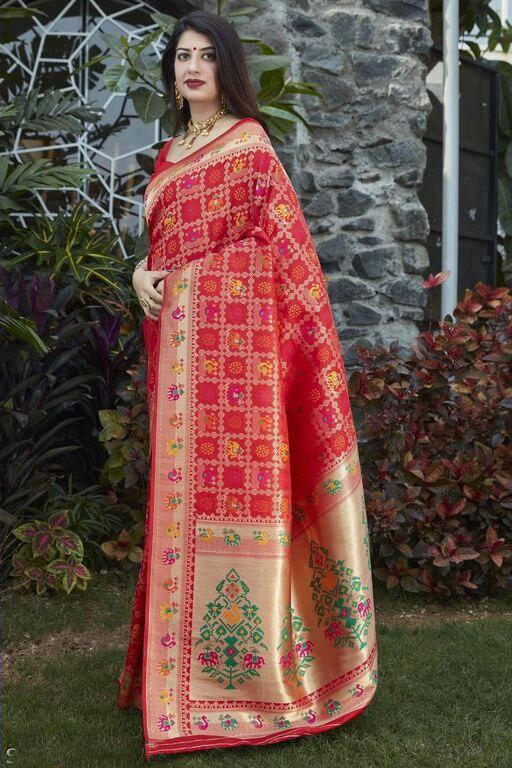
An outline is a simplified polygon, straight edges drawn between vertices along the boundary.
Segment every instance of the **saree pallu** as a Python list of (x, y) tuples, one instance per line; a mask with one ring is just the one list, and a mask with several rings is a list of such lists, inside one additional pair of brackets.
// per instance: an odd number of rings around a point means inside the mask
[(166, 269), (160, 320), (144, 319), (150, 440), (150, 475), (144, 551), (133, 604), (128, 654), (119, 678), (118, 707), (134, 705), (142, 709), (146, 756), (230, 746), (267, 744), (336, 727), (362, 713), (370, 703), (377, 686), (377, 648), (369, 540), (360, 465), (343, 360), (321, 266), (295, 191), (261, 124), (246, 117), (212, 141), (176, 163), (166, 162), (168, 143), (161, 152), (144, 196), (150, 241), (148, 269)]

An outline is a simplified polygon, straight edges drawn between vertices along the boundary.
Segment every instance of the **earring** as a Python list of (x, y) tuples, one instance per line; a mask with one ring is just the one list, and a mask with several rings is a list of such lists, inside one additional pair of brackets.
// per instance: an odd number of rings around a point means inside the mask
[(177, 107), (181, 110), (183, 107), (183, 95), (179, 92), (176, 81), (174, 81), (175, 95), (175, 99)]
[(221, 98), (221, 108), (225, 110), (227, 109), (227, 105), (224, 93), (222, 93)]

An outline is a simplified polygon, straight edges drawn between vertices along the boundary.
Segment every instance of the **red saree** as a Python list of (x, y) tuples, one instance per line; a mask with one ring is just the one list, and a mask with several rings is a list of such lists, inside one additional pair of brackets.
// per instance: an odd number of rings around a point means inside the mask
[(377, 650), (369, 542), (358, 451), (341, 350), (318, 256), (294, 189), (261, 124), (245, 117), (218, 137), (174, 164), (166, 161), (170, 141), (162, 148), (144, 197), (150, 238), (149, 269), (167, 269), (160, 320), (144, 319), (150, 428), (150, 479), (144, 551), (133, 604), (128, 654), (119, 678), (118, 707), (134, 705), (142, 709), (146, 756), (241, 745), (268, 744), (333, 728), (365, 711), (377, 686)]

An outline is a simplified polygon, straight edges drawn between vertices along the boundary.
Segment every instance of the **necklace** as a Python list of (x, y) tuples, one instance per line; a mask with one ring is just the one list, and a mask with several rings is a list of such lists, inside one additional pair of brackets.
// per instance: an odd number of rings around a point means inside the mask
[[(183, 139), (177, 142), (179, 146), (186, 144), (187, 149), (191, 147), (195, 139), (198, 135), (208, 135), (211, 129), (220, 117), (221, 117), (228, 112), (225, 108), (220, 108), (215, 114), (203, 121), (193, 122), (191, 117), (188, 122), (188, 129)], [(188, 133), (194, 134), (190, 139), (188, 143), (186, 143)]]

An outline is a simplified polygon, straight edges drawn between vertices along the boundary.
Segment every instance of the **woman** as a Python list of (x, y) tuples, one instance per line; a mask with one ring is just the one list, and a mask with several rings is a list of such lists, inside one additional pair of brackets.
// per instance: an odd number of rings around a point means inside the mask
[(368, 532), (355, 433), (340, 346), (317, 253), (293, 187), (272, 146), (250, 84), (240, 39), (230, 24), (217, 15), (196, 10), (177, 22), (162, 61), (164, 83), (177, 102), (178, 124), (186, 132), (165, 142), (144, 195), (150, 242), (147, 260), (135, 270), (132, 283), (144, 309), (151, 466), (144, 552), (134, 600), (128, 655), (119, 679), (118, 705), (142, 708), (146, 756), (230, 746), (267, 744), (333, 728), (364, 712), (374, 695), (377, 681), (377, 651)]

